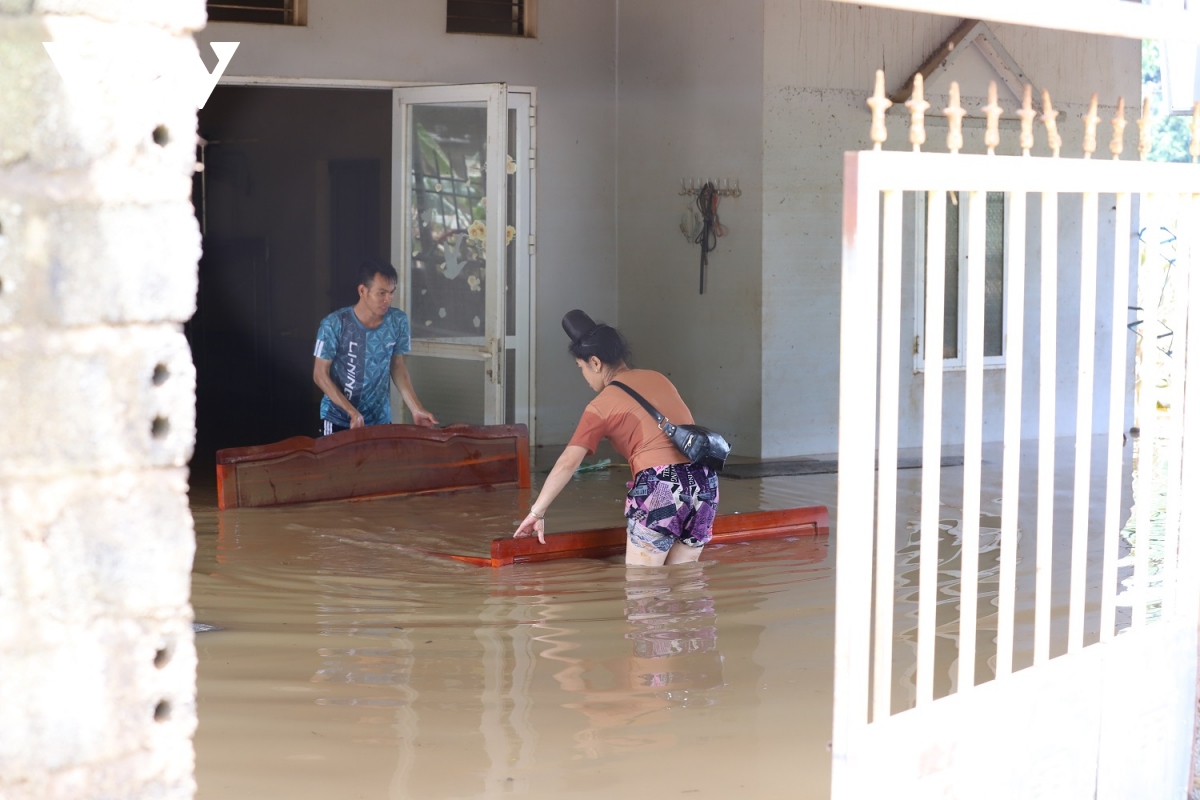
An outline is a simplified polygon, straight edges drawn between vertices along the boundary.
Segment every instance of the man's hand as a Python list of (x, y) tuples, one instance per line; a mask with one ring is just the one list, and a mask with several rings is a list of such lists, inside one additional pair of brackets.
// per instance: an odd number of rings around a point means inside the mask
[(545, 526), (544, 519), (536, 516), (531, 512), (526, 517), (514, 533), (514, 538), (518, 538), (535, 535), (536, 534), (540, 543), (545, 545)]
[(365, 423), (363, 416), (356, 411), (350, 415), (350, 428), (352, 429), (364, 427)]
[(412, 410), (413, 421), (417, 425), (425, 427), (432, 427), (438, 425), (437, 421), (433, 415), (425, 409), (422, 408), (418, 410)]

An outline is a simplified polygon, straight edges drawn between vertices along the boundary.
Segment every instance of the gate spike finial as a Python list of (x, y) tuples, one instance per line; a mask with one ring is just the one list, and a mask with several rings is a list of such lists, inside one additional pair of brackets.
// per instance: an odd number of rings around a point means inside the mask
[(1045, 125), (1048, 139), (1048, 144), (1052, 151), (1053, 157), (1059, 157), (1062, 141), (1057, 129), (1056, 119), (1059, 112), (1052, 107), (1049, 91), (1044, 89), (1042, 94), (1043, 102), (1043, 111), (1041, 118)]
[(967, 112), (961, 107), (959, 85), (955, 80), (950, 83), (949, 106), (944, 109), (943, 113), (947, 117), (949, 124), (947, 136), (947, 147), (950, 153), (956, 153), (963, 147), (962, 118)]
[(1200, 163), (1200, 102), (1195, 102), (1193, 109), (1191, 128), (1191, 140), (1189, 146), (1189, 152), (1192, 157), (1192, 163)]
[(1034, 143), (1033, 125), (1037, 115), (1032, 105), (1032, 87), (1026, 83), (1024, 90), (1022, 107), (1016, 112), (1021, 121), (1021, 131), (1019, 141), (1024, 156), (1029, 156)]
[(1120, 156), (1123, 151), (1124, 139), (1124, 134), (1127, 123), (1125, 116), (1125, 102), (1122, 95), (1119, 99), (1115, 115), (1112, 121), (1113, 133), (1113, 137), (1109, 147), (1114, 160), (1120, 160)]
[(988, 104), (982, 110), (986, 116), (987, 122), (985, 136), (985, 143), (988, 149), (988, 155), (994, 155), (995, 148), (999, 145), (1000, 139), (998, 122), (1003, 113), (1003, 109), (998, 104), (997, 87), (995, 81), (990, 81), (988, 89)]
[(1083, 150), (1085, 159), (1091, 158), (1097, 147), (1097, 127), (1100, 119), (1097, 113), (1098, 95), (1094, 92), (1091, 98), (1088, 113), (1083, 117), (1084, 123)]
[(909, 137), (914, 152), (919, 152), (921, 147), (926, 142), (925, 111), (930, 107), (930, 103), (925, 100), (923, 88), (923, 75), (918, 71), (914, 76), (912, 95), (904, 104), (912, 116)]
[(1150, 100), (1148, 97), (1144, 99), (1141, 116), (1138, 120), (1139, 136), (1138, 152), (1141, 160), (1147, 160), (1151, 147), (1151, 131)]
[(892, 101), (886, 97), (884, 72), (880, 69), (876, 71), (874, 94), (866, 101), (872, 112), (872, 121), (870, 131), (870, 137), (874, 145), (874, 150), (882, 150), (881, 144), (887, 139), (887, 132), (885, 120), (885, 111), (892, 106)]

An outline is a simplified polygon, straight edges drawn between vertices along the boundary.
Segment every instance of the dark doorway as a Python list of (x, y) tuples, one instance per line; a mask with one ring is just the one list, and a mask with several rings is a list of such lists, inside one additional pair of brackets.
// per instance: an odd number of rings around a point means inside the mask
[(380, 247), (381, 193), (381, 165), (379, 159), (346, 159), (329, 161), (330, 195), (330, 251), (332, 282), (336, 296), (331, 298), (331, 303), (340, 305), (357, 301), (357, 267), (366, 258), (375, 258), (383, 254)]
[(263, 444), (317, 432), (320, 393), (312, 381), (312, 349), (320, 318), (355, 301), (356, 267), (364, 257), (388, 257), (390, 247), (391, 91), (247, 87), (218, 87), (198, 116), (204, 172), (197, 174), (194, 199), (203, 234), (197, 315), (185, 326), (197, 368), (197, 442), (193, 471), (210, 471), (218, 448)]

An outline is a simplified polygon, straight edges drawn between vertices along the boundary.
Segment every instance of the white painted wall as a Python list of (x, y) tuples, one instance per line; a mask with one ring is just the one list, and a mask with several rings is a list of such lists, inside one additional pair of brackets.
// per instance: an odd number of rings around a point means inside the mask
[(538, 237), (536, 327), (538, 437), (541, 443), (566, 442), (590, 393), (565, 352), (566, 341), (559, 324), (563, 312), (584, 305), (598, 318), (615, 319), (617, 306), (615, 195), (615, 53), (614, 0), (556, 0), (539, 4), (538, 39), (445, 34), (445, 0), (309, 0), (308, 27), (214, 23), (195, 37), (204, 49), (209, 41), (242, 42), (225, 75), (360, 79), (442, 83), (499, 82), (538, 87)]
[[(886, 67), (889, 92), (898, 88), (953, 31), (959, 20), (810, 0), (765, 0), (762, 372), (763, 401), (764, 457), (835, 451), (837, 438), (838, 344), (840, 288), (842, 152), (868, 147), (869, 114), (865, 105), (876, 67)], [(1140, 96), (1140, 43), (996, 24), (992, 29), (1015, 60), (1038, 85), (1050, 88), (1060, 109), (1065, 158), (1080, 156), (1081, 125), (1079, 119), (1093, 90), (1110, 106), (1122, 93), (1134, 106)], [(1057, 424), (1061, 433), (1073, 432), (1078, 322), (1070, 306), (1077, 304), (1078, 276), (1071, 277), (1071, 261), (1078, 258), (1078, 223), (1074, 220), (1060, 230), (1060, 338)], [(901, 447), (919, 444), (921, 377), (905, 369), (902, 379)], [(1003, 369), (985, 377), (985, 437), (998, 440), (1002, 423)], [(949, 374), (946, 386), (946, 442), (962, 442), (962, 375)], [(1023, 364), (1026, 390), (1023, 417), (1027, 434), (1035, 431), (1037, 359), (1030, 354)], [(1037, 321), (1037, 262), (1031, 261), (1027, 281), (1027, 320)], [(905, 121), (896, 113), (890, 124), (889, 148), (908, 148)], [(1099, 308), (1106, 309), (1105, 273), (1111, 274), (1111, 246), (1101, 247)], [(913, 271), (909, 252), (903, 312), (911, 328)], [(944, 151), (944, 129), (931, 122), (929, 150)], [(966, 150), (982, 152), (982, 130), (968, 128)], [(1097, 364), (1106, 364), (1105, 326), (1098, 326)], [(1026, 353), (1037, 353), (1036, 327), (1027, 330)], [(1004, 133), (1006, 152), (1015, 152), (1015, 130)], [(1079, 204), (1066, 199), (1060, 203), (1062, 220)], [(1102, 423), (1108, 410), (1099, 396), (1094, 418)], [(1045, 133), (1039, 130), (1035, 155), (1045, 155)], [(1097, 368), (1096, 381), (1107, 380), (1107, 369)], [(896, 343), (911, 355), (912, 340)], [(1038, 229), (1034, 224), (1028, 234), (1035, 243)], [(1129, 134), (1126, 146), (1133, 151), (1134, 135)], [(1107, 129), (1101, 133), (1102, 147), (1107, 145)], [(929, 98), (940, 109), (944, 98)]]
[[(620, 327), (632, 342), (636, 364), (669, 374), (699, 422), (725, 433), (738, 455), (757, 455), (761, 447), (761, 342), (763, 0), (656, 0), (652, 2), (625, 2), (618, 5), (618, 228)], [(700, 246), (688, 243), (679, 229), (680, 216), (692, 199), (679, 196), (680, 180), (684, 177), (737, 179), (744, 194), (738, 198), (723, 198), (717, 213), (729, 231), (710, 256), (706, 294), (699, 295)]]

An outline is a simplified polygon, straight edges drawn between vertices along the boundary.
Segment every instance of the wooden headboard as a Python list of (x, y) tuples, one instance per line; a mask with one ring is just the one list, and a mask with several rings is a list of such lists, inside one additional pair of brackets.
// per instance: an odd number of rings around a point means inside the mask
[(501, 485), (530, 486), (528, 430), (524, 424), (483, 426), (453, 425), (442, 428), (427, 428), (411, 425), (379, 425), (345, 431), (317, 439), (298, 437), (267, 445), (219, 450), (216, 455), (218, 506), (222, 509), (266, 506)]

